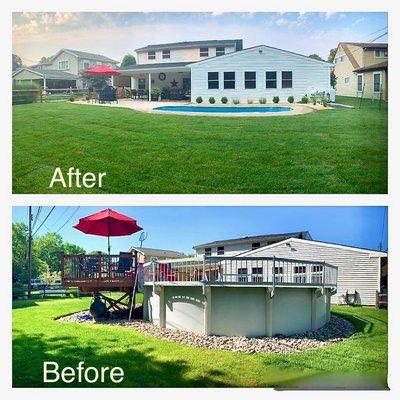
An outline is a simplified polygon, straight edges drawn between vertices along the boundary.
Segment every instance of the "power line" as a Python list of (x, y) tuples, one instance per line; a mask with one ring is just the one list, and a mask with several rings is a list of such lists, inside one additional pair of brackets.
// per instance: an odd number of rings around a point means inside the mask
[(34, 218), (34, 221), (32, 226), (32, 230), (34, 229), (37, 222), (39, 216), (41, 212), (42, 208), (40, 205), (37, 209), (36, 214)]
[(64, 211), (60, 214), (56, 221), (50, 226), (50, 228), (54, 227), (56, 224), (57, 226), (57, 224), (66, 213), (70, 207), (68, 206), (66, 207), (65, 207)]
[(44, 224), (45, 222), (51, 214), (55, 208), (55, 207), (54, 205), (47, 215), (40, 225), (33, 234), (32, 236), (34, 236)]
[(367, 37), (371, 36), (379, 32), (388, 28), (388, 26), (386, 26), (382, 28), (375, 31), (371, 33), (366, 36)]
[(79, 210), (80, 206), (78, 206), (72, 214), (67, 220), (56, 232), (57, 233), (67, 224), (76, 213)]

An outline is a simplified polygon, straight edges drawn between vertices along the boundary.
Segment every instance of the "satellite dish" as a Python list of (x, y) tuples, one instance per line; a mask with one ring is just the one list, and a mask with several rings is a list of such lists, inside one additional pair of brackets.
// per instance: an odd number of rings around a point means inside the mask
[(140, 245), (140, 247), (142, 247), (143, 243), (147, 238), (148, 237), (148, 233), (143, 231), (143, 233), (142, 231), (139, 237)]

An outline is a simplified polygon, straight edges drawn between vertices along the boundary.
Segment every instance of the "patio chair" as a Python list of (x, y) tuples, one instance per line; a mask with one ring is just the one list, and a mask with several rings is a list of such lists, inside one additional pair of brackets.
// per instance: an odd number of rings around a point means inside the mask
[(114, 101), (118, 103), (118, 101), (115, 88), (111, 86), (106, 86), (100, 91), (99, 96), (99, 102), (102, 103), (109, 103), (114, 102)]
[(132, 254), (129, 252), (120, 252), (119, 255), (118, 265), (116, 270), (115, 273), (117, 276), (121, 276), (125, 275), (130, 272), (132, 272), (133, 260)]

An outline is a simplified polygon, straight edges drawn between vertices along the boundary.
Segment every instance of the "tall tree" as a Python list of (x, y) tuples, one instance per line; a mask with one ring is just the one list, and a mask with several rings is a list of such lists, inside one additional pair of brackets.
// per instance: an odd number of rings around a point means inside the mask
[(128, 53), (123, 58), (121, 63), (121, 67), (124, 67), (130, 65), (134, 65), (136, 64), (136, 60), (135, 58), (132, 54)]
[(324, 60), (317, 54), (313, 53), (314, 54), (310, 54), (309, 57), (310, 58), (311, 58), (321, 61), (326, 61)]
[(23, 66), (21, 58), (17, 55), (16, 54), (12, 54), (12, 71), (14, 71)]
[[(328, 60), (328, 62), (333, 63), (336, 54), (337, 48), (332, 48), (329, 53)], [(330, 82), (331, 80), (331, 85), (334, 89), (336, 86), (337, 78), (334, 72), (334, 68), (332, 68), (331, 73), (331, 77)]]
[(27, 278), (27, 250), (28, 232), (28, 228), (26, 224), (22, 223), (12, 223), (12, 271), (13, 281), (26, 282)]
[(327, 61), (331, 63), (333, 63), (336, 53), (337, 48), (334, 48), (330, 49), (329, 55)]
[(41, 270), (47, 269), (51, 272), (58, 271), (60, 268), (59, 256), (61, 251), (63, 251), (63, 243), (61, 235), (56, 233), (51, 232), (44, 235), (35, 239), (33, 245), (33, 253), (35, 257), (36, 262), (38, 262), (37, 268)]

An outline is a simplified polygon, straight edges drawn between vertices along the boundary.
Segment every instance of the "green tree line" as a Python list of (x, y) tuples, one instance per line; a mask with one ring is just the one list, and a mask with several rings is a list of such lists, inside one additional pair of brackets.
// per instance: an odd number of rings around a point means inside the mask
[[(68, 242), (64, 242), (61, 235), (55, 232), (50, 232), (40, 236), (34, 236), (32, 246), (32, 278), (43, 278), (50, 275), (54, 276), (60, 272), (60, 264), (59, 255), (62, 250), (68, 254), (77, 254), (86, 252), (83, 248), (74, 244)], [(20, 222), (12, 224), (12, 266), (13, 282), (28, 283), (27, 251), (28, 247), (28, 226)]]

